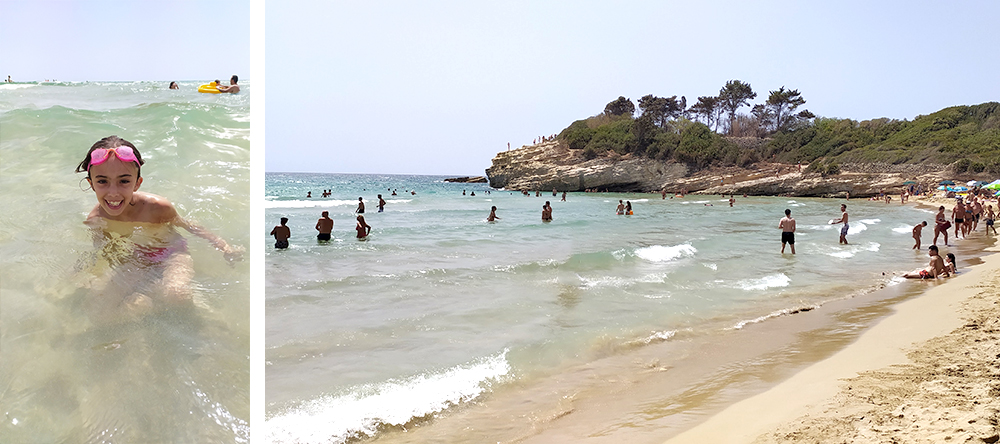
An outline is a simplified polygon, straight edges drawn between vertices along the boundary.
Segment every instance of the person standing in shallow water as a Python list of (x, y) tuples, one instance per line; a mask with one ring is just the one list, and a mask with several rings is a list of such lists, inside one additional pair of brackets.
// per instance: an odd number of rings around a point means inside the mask
[(363, 198), (359, 196), (358, 203), (359, 201), (357, 210), (356, 208), (356, 213), (359, 214), (363, 214), (365, 211), (365, 206), (363, 202)]
[(549, 201), (546, 201), (542, 208), (542, 222), (552, 222), (552, 208)]
[(791, 212), (789, 208), (784, 210), (785, 216), (779, 222), (778, 228), (782, 230), (781, 244), (782, 242), (781, 254), (784, 254), (786, 243), (791, 246), (791, 253), (795, 255), (794, 238), (794, 233), (796, 229), (796, 221), (790, 216)]
[(322, 216), (318, 221), (315, 228), (319, 231), (317, 238), (320, 241), (327, 241), (331, 240), (331, 233), (334, 226), (334, 222), (328, 215), (328, 211), (322, 211)]
[(384, 211), (384, 207), (386, 203), (387, 202), (383, 199), (381, 194), (378, 194), (378, 212), (380, 212), (380, 213)]
[(357, 224), (356, 228), (357, 232), (357, 238), (360, 239), (366, 238), (370, 234), (371, 228), (366, 222), (363, 215), (357, 215)]
[(848, 244), (846, 237), (848, 233), (849, 227), (849, 216), (846, 210), (846, 204), (841, 204), (841, 208), (842, 214), (841, 218), (837, 220), (831, 221), (830, 224), (835, 224), (842, 223), (844, 224), (840, 231), (840, 244)]
[(495, 214), (497, 207), (492, 205), (491, 210), (491, 211), (487, 219), (485, 219), (489, 222), (493, 222), (496, 220), (501, 219)]
[(915, 249), (919, 250), (921, 245), (921, 241), (922, 231), (923, 227), (927, 226), (927, 222), (922, 220), (922, 223), (916, 224), (912, 230), (912, 235), (915, 241), (915, 246), (911, 249)]
[(276, 241), (275, 246), (276, 249), (286, 249), (289, 245), (288, 240), (290, 237), (290, 230), (287, 225), (288, 218), (283, 216), (280, 220), (280, 225), (274, 227), (270, 233), (270, 235), (274, 236)]

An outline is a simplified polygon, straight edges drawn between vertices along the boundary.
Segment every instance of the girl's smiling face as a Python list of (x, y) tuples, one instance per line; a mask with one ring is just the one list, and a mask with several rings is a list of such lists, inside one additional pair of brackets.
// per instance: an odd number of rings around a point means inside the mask
[(113, 155), (107, 161), (90, 167), (88, 180), (96, 194), (100, 206), (105, 213), (113, 217), (122, 215), (128, 208), (133, 196), (134, 192), (138, 190), (143, 178), (138, 177), (138, 166), (133, 162), (124, 162)]

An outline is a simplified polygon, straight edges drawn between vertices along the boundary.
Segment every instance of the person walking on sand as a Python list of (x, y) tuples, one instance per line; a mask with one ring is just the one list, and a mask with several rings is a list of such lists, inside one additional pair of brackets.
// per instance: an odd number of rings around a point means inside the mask
[(552, 208), (549, 201), (546, 201), (542, 208), (542, 222), (552, 222)]
[(328, 211), (323, 211), (321, 214), (322, 217), (319, 219), (315, 227), (319, 232), (317, 236), (318, 241), (327, 241), (331, 240), (331, 233), (333, 229), (334, 225), (334, 221), (328, 216)]
[(831, 221), (830, 224), (835, 224), (842, 223), (844, 224), (840, 231), (840, 238), (839, 240), (840, 244), (848, 244), (846, 237), (848, 233), (849, 227), (849, 216), (846, 210), (846, 204), (841, 204), (842, 215), (840, 219)]
[(386, 203), (387, 202), (383, 199), (381, 194), (378, 194), (378, 212), (380, 213), (384, 211), (384, 207)]
[(985, 217), (985, 224), (986, 228), (985, 233), (987, 236), (992, 228), (994, 236), (998, 234), (994, 225), (995, 224), (996, 214), (993, 209), (992, 205), (988, 205), (986, 210)]
[(942, 205), (935, 217), (935, 233), (932, 245), (936, 245), (940, 233), (944, 235), (944, 242), (947, 247), (948, 243), (948, 228), (952, 225), (947, 219), (945, 215), (945, 207)]
[(795, 255), (794, 238), (794, 233), (796, 229), (796, 221), (791, 217), (791, 213), (790, 209), (784, 209), (785, 216), (779, 222), (778, 228), (782, 230), (781, 243), (782, 243), (781, 254), (784, 254), (786, 243), (791, 246), (791, 253)]
[(916, 225), (914, 227), (912, 230), (912, 235), (915, 241), (915, 246), (911, 249), (915, 249), (919, 250), (921, 245), (921, 239), (922, 231), (923, 227), (927, 226), (927, 222), (923, 220), (923, 222)]
[(355, 212), (358, 214), (363, 214), (365, 211), (365, 205), (364, 205), (362, 197), (359, 197), (358, 202), (358, 206)]
[(487, 219), (486, 218), (487, 222), (494, 222), (499, 219), (501, 219), (495, 214), (497, 207), (492, 205), (490, 213)]
[(363, 215), (357, 215), (357, 223), (356, 227), (357, 233), (357, 238), (362, 239), (366, 238), (370, 233), (371, 227), (366, 223)]
[(283, 216), (280, 220), (280, 225), (274, 227), (270, 233), (276, 239), (275, 248), (278, 249), (286, 249), (289, 245), (288, 239), (290, 238), (290, 230), (287, 225), (288, 218)]

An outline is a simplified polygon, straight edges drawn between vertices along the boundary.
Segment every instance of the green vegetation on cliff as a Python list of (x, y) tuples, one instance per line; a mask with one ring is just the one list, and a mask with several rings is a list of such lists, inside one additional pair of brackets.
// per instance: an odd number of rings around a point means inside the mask
[[(612, 152), (680, 162), (698, 169), (710, 166), (748, 166), (760, 160), (810, 164), (811, 170), (834, 174), (846, 163), (920, 164), (950, 165), (955, 172), (1000, 173), (1000, 103), (990, 102), (972, 106), (955, 106), (912, 120), (875, 119), (863, 121), (817, 117), (808, 111), (792, 114), (793, 109), (806, 102), (797, 91), (781, 88), (770, 95), (766, 103), (754, 106), (751, 115), (735, 114), (735, 107), (750, 104), (733, 102), (723, 108), (730, 118), (724, 129), (730, 135), (764, 138), (752, 148), (741, 148), (703, 123), (689, 120), (688, 116), (703, 117), (707, 123), (726, 123), (713, 102), (719, 99), (702, 97), (690, 108), (685, 110), (686, 98), (661, 98), (648, 95), (639, 100), (640, 114), (635, 118), (631, 100), (621, 97), (610, 103), (602, 114), (574, 122), (559, 134), (558, 138), (570, 148), (583, 150), (584, 156), (589, 159)], [(741, 89), (737, 99), (753, 97), (749, 84), (738, 83)], [(727, 91), (724, 87), (719, 96), (724, 96)]]

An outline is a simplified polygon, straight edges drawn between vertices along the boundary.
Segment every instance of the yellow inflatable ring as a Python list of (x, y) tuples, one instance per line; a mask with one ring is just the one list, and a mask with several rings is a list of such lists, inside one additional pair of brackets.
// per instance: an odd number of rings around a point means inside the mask
[(202, 85), (198, 87), (198, 92), (204, 93), (218, 94), (222, 92), (217, 88), (216, 82), (210, 82), (212, 83)]

